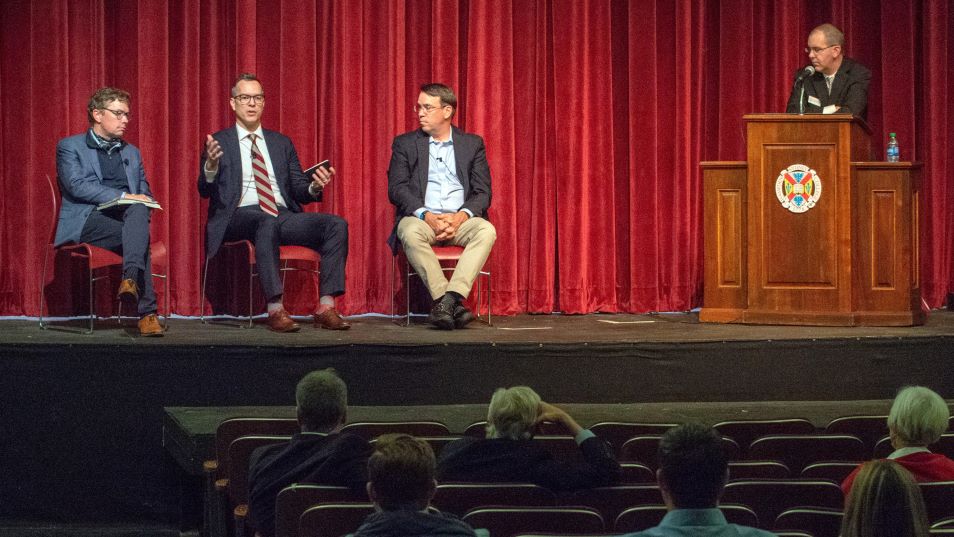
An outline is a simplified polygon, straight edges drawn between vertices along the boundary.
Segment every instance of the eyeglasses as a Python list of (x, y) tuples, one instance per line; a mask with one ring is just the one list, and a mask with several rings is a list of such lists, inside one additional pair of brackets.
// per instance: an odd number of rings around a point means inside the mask
[(121, 110), (116, 110), (105, 108), (101, 109), (102, 110), (111, 112), (116, 118), (121, 120), (124, 118), (131, 119), (131, 113)]
[(249, 104), (253, 99), (256, 104), (262, 104), (264, 100), (264, 94), (253, 95), (241, 94), (233, 97), (231, 97), (240, 103), (244, 105)]
[(829, 45), (831, 46), (823, 47), (824, 48), (815, 47), (805, 48), (804, 51), (809, 54), (813, 53), (817, 56), (818, 55), (822, 52), (837, 45)]
[(448, 105), (435, 106), (427, 104), (421, 105), (416, 104), (412, 108), (413, 112), (417, 114), (423, 111), (424, 114), (427, 115), (433, 111)]

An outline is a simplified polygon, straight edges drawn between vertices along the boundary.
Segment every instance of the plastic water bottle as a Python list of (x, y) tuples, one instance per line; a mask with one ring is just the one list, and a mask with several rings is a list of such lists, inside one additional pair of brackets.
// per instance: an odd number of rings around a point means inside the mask
[(889, 139), (886, 150), (886, 160), (889, 162), (899, 162), (899, 147), (898, 142), (896, 137), (896, 133), (892, 132), (889, 135)]

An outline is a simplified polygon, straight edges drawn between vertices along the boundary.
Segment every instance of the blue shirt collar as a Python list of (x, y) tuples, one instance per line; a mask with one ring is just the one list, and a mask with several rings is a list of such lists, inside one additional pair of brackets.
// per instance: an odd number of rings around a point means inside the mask
[(675, 509), (668, 512), (661, 521), (660, 526), (714, 526), (727, 525), (727, 522), (722, 512), (717, 508), (712, 508), (708, 509)]

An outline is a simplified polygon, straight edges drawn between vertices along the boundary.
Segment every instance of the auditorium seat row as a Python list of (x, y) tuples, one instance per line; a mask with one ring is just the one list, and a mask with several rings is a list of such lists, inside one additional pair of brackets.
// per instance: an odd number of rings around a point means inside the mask
[[(730, 457), (730, 475), (732, 479), (783, 479), (797, 476), (825, 481), (829, 486), (839, 482), (861, 461), (871, 458), (861, 439), (850, 435), (832, 434), (781, 434), (756, 437), (745, 451), (732, 438), (723, 440)], [(216, 458), (203, 464), (207, 476), (205, 518), (212, 535), (224, 535), (226, 527), (232, 526), (240, 535), (246, 513), (248, 461), (252, 452), (260, 446), (286, 441), (298, 430), (297, 420), (280, 418), (237, 418), (222, 422), (216, 432), (215, 444)], [(661, 432), (674, 424), (644, 424), (604, 423), (590, 427), (602, 438), (619, 443), (623, 472), (622, 483), (652, 483), (655, 479), (655, 456), (660, 434), (625, 437), (632, 432)], [(414, 422), (374, 422), (349, 424), (345, 430), (372, 440), (384, 433), (403, 432), (427, 439), (437, 454), (448, 443), (461, 437), (452, 435), (445, 425), (434, 421)], [(580, 457), (579, 449), (570, 436), (544, 434), (535, 437), (560, 459), (572, 460)], [(601, 502), (595, 506), (585, 501), (562, 503), (566, 505), (588, 505), (599, 508), (613, 504), (610, 514), (603, 510), (604, 518), (611, 521), (626, 507), (659, 503), (658, 491), (651, 484), (653, 498), (632, 498), (620, 504)], [(766, 430), (773, 431), (798, 423), (797, 427), (804, 427), (803, 420), (754, 421)], [(954, 457), (954, 435), (945, 435), (935, 449)], [(789, 503), (787, 507), (805, 506), (840, 508), (825, 501), (810, 503)], [(745, 422), (725, 422), (733, 433), (742, 438), (748, 438), (737, 425)], [(472, 425), (465, 434), (483, 434), (484, 423)], [(762, 518), (773, 521), (782, 509), (766, 513), (763, 508)], [(846, 418), (831, 423), (843, 428)], [(733, 483), (728, 487), (726, 501), (730, 501)], [(740, 460), (743, 455), (763, 460)]]

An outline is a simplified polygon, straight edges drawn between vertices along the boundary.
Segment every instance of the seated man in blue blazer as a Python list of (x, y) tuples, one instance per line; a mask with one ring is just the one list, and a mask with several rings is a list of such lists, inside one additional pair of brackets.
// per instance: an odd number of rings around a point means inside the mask
[(310, 178), (304, 175), (295, 149), (290, 139), (279, 132), (262, 129), (261, 122), (265, 101), (263, 86), (254, 74), (241, 74), (231, 91), (230, 104), (236, 116), (236, 125), (207, 136), (198, 179), (198, 189), (201, 196), (210, 199), (206, 232), (206, 256), (214, 256), (224, 241), (247, 240), (254, 242), (260, 282), (268, 303), (268, 329), (279, 332), (294, 332), (300, 329), (283, 307), (283, 287), (279, 269), (279, 245), (298, 245), (315, 249), (321, 256), (319, 305), (314, 315), (314, 326), (335, 330), (349, 329), (350, 325), (341, 318), (334, 307), (334, 298), (345, 292), (345, 266), (348, 250), (348, 230), (346, 221), (336, 215), (302, 212), (302, 205), (322, 199), (323, 191), (335, 173), (334, 168), (319, 167)]
[(97, 211), (98, 205), (121, 198), (142, 201), (152, 201), (152, 194), (146, 178), (139, 149), (121, 139), (130, 121), (130, 95), (123, 90), (107, 87), (96, 91), (91, 98), (87, 110), (90, 129), (83, 133), (62, 139), (57, 145), (57, 171), (62, 201), (54, 244), (58, 246), (69, 243), (85, 242), (121, 254), (123, 258), (123, 279), (118, 290), (119, 298), (137, 301), (140, 318), (138, 326), (142, 336), (162, 336), (163, 330), (157, 319), (156, 299), (152, 284), (152, 272), (149, 254), (150, 236), (150, 209), (142, 204), (119, 205)]

